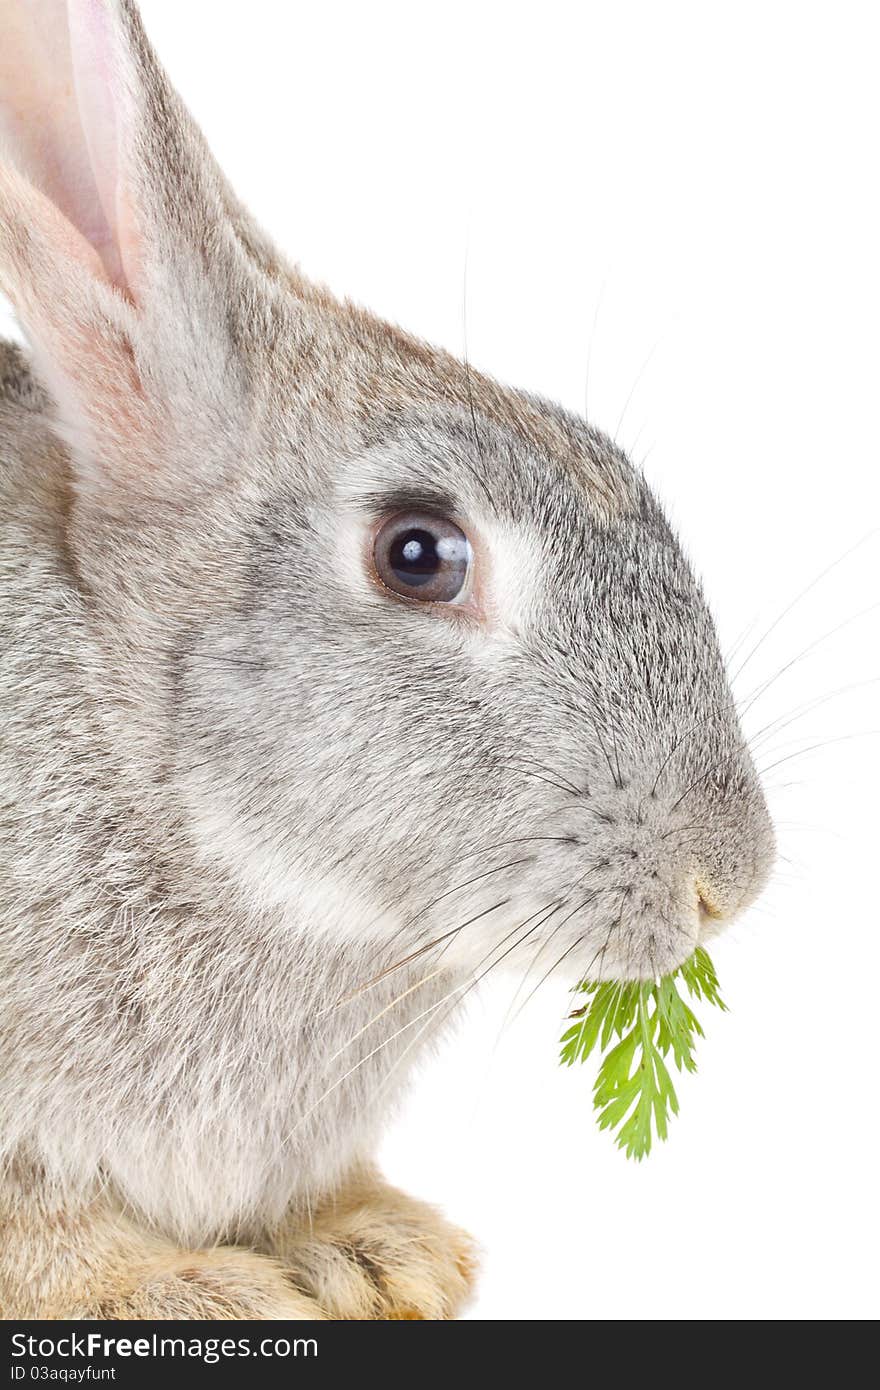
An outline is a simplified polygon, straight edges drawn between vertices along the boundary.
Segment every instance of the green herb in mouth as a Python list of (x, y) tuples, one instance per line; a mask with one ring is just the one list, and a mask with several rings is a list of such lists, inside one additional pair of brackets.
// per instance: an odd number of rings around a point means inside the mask
[(699, 947), (680, 967), (657, 981), (581, 982), (579, 989), (589, 1001), (570, 1015), (575, 1021), (561, 1039), (561, 1062), (567, 1066), (587, 1059), (598, 1044), (603, 1056), (594, 1087), (594, 1101), (600, 1129), (618, 1130), (617, 1143), (631, 1159), (641, 1160), (651, 1149), (654, 1130), (660, 1139), (667, 1139), (669, 1114), (678, 1114), (679, 1104), (665, 1060), (671, 1051), (677, 1070), (695, 1071), (694, 1048), (696, 1038), (704, 1036), (703, 1029), (685, 999), (679, 994), (677, 983), (681, 979), (692, 998), (703, 999), (725, 1011), (716, 974), (708, 953)]

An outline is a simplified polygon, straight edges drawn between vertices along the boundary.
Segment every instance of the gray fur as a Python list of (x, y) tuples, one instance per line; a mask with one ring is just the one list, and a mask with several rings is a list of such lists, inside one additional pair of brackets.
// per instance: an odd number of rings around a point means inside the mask
[[(758, 894), (773, 856), (772, 832), (700, 588), (645, 481), (608, 439), (550, 403), (507, 389), (305, 282), (283, 263), (232, 197), (148, 49), (132, 4), (103, 7), (120, 24), (138, 121), (127, 156), (143, 256), (133, 282), (99, 278), (53, 253), (51, 235), (23, 216), (19, 184), (0, 203), (0, 282), (18, 308), (32, 347), (32, 367), (9, 345), (0, 349), (0, 1145), (11, 1170), (76, 1200), (103, 1186), (158, 1230), (194, 1242), (261, 1231), (292, 1205), (304, 1209), (368, 1154), (407, 1073), (473, 979), (494, 963), (558, 973), (561, 992), (585, 973), (645, 976), (670, 969)], [(399, 494), (446, 498), (477, 544), (488, 601), (480, 621), (393, 602), (368, 583), (358, 557), (366, 526)], [(701, 918), (698, 888), (719, 917)]]

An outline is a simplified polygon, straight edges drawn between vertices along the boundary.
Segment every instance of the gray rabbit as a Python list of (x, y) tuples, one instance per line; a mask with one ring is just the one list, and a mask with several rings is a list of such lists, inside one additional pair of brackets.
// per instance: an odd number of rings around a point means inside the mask
[(474, 1274), (471, 1242), (432, 1209), (386, 1186), (371, 1163), (379, 1133), (413, 1066), (475, 982), (498, 963), (556, 978), (563, 991), (583, 976), (652, 977), (677, 965), (759, 893), (774, 855), (772, 830), (701, 591), (645, 481), (605, 436), (550, 403), (502, 386), (304, 280), (274, 249), (231, 192), (151, 51), (132, 0), (0, 0), (0, 286), (13, 303), (29, 346), (0, 345), (0, 1310), (5, 1318), (450, 1318), (464, 1302)]

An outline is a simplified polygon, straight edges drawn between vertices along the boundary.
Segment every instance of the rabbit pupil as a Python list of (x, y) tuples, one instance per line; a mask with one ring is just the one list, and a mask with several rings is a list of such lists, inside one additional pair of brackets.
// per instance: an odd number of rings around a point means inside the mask
[(400, 580), (415, 586), (422, 585), (438, 572), (443, 563), (437, 539), (427, 531), (414, 529), (404, 533), (392, 544), (389, 559)]

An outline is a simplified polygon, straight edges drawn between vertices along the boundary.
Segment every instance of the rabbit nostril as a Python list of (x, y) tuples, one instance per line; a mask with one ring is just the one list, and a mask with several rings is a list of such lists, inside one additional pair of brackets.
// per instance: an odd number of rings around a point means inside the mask
[(722, 910), (704, 885), (698, 882), (695, 884), (697, 895), (697, 904), (698, 912), (701, 923), (719, 919), (723, 915)]

